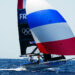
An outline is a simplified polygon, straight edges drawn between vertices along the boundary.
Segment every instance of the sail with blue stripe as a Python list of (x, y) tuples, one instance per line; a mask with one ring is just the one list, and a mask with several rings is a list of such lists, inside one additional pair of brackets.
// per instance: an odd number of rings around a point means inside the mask
[[(42, 10), (32, 13), (28, 15), (27, 16), (28, 21), (30, 26), (30, 28), (32, 28), (40, 26), (50, 24), (56, 23), (60, 22), (58, 23), (65, 22), (66, 22), (64, 18), (59, 14), (60, 13), (55, 10), (51, 10), (49, 9), (47, 10)], [(58, 17), (58, 18), (57, 19), (57, 17)]]
[(67, 22), (63, 17), (56, 9), (52, 8), (52, 6), (45, 0), (27, 0), (26, 5), (27, 18), (30, 29), (33, 36), (38, 47), (40, 51), (41, 52), (45, 54), (51, 54), (66, 55), (75, 55), (75, 37)]

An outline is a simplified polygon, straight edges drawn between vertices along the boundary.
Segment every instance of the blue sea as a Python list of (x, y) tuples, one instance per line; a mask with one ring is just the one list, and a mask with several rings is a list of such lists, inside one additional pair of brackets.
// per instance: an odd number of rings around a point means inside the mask
[(27, 59), (0, 59), (0, 75), (75, 75), (75, 61), (73, 60), (67, 61), (66, 64), (60, 67), (52, 68), (48, 69), (50, 68), (43, 70), (39, 71), (41, 70), (35, 71), (29, 71), (22, 67), (23, 64), (27, 62)]

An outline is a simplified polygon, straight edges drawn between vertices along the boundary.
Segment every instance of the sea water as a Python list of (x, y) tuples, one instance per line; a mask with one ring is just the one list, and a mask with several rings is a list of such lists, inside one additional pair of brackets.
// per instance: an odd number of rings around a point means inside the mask
[(66, 64), (65, 64), (62, 66), (54, 68), (50, 68), (42, 70), (34, 71), (30, 70), (32, 71), (29, 71), (22, 67), (23, 64), (26, 63), (27, 59), (0, 59), (0, 75), (75, 75), (75, 61), (73, 60), (67, 61)]

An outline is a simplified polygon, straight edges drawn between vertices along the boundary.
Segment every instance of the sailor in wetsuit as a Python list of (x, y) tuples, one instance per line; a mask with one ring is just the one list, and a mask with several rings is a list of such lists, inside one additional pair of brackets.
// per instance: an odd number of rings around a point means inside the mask
[(40, 56), (37, 56), (38, 59), (37, 62), (39, 65), (41, 58), (40, 60)]
[(34, 61), (33, 57), (31, 56), (33, 55), (29, 55), (30, 59), (30, 62), (33, 63)]

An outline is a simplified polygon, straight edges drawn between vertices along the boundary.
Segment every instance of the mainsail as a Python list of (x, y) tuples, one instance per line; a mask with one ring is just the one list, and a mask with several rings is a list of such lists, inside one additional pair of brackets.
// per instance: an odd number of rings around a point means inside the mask
[(36, 46), (36, 48), (31, 52), (32, 54), (36, 51), (37, 47), (34, 40), (33, 39), (32, 35), (29, 28), (26, 16), (26, 12), (25, 7), (26, 0), (18, 0), (18, 11), (17, 9), (18, 15), (18, 23), (19, 37), (20, 45), (21, 51), (21, 55), (24, 55), (28, 53), (26, 53), (27, 47), (32, 46)]
[(48, 4), (46, 0), (27, 0), (26, 7), (27, 17), (28, 23), (34, 38), (38, 47), (40, 51), (41, 52), (47, 54), (51, 54), (66, 55), (75, 55), (75, 38), (69, 26), (68, 25), (68, 24), (64, 18), (60, 14), (57, 10), (51, 7), (50, 4)]

